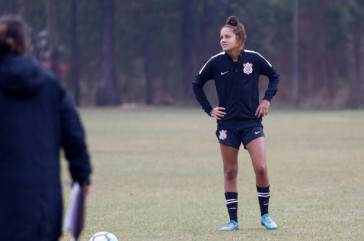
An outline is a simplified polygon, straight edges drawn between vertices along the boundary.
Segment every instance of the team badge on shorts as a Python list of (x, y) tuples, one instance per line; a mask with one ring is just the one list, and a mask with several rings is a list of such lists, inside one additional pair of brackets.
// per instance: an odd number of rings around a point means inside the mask
[(222, 140), (226, 139), (227, 135), (227, 133), (226, 135), (227, 130), (220, 130), (219, 133), (219, 139)]
[(242, 65), (244, 66), (243, 72), (248, 75), (252, 73), (253, 71), (253, 67), (252, 69), (253, 64), (248, 62)]

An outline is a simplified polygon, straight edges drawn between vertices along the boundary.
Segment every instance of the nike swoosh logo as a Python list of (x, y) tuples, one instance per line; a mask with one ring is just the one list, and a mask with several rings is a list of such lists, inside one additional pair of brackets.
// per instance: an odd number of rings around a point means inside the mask
[(257, 132), (255, 132), (255, 134), (259, 134), (261, 131)]
[(227, 72), (221, 72), (221, 75), (224, 75), (228, 73), (230, 71), (225, 71)]

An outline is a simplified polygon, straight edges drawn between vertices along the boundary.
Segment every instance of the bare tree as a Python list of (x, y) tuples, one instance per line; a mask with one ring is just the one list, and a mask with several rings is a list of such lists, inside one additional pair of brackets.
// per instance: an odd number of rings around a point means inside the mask
[(59, 52), (58, 35), (57, 16), (56, 5), (57, 1), (53, 0), (48, 0), (50, 1), (46, 1), (47, 15), (48, 24), (47, 28), (48, 28), (49, 49), (50, 57), (51, 69), (58, 78), (60, 76), (59, 65)]
[(358, 107), (359, 101), (359, 97), (358, 93), (359, 87), (358, 74), (357, 76), (358, 70), (355, 55), (355, 39), (354, 34), (350, 33), (346, 33), (345, 51), (346, 55), (347, 69), (349, 84), (349, 88), (350, 92), (348, 100), (348, 106), (354, 108)]
[(116, 77), (115, 66), (114, 27), (115, 21), (114, 17), (115, 11), (115, 4), (114, 0), (99, 0), (102, 14), (101, 15), (102, 26), (101, 47), (101, 65), (100, 82), (99, 84), (96, 102), (97, 105), (120, 105), (120, 96), (118, 91), (118, 87)]
[(359, 51), (359, 76), (360, 86), (359, 99), (362, 105), (363, 103), (364, 105), (364, 35), (363, 32), (360, 36), (359, 46), (360, 44)]
[(72, 49), (71, 57), (71, 80), (73, 84), (74, 90), (74, 99), (76, 106), (80, 106), (80, 85), (79, 81), (80, 75), (79, 56), (78, 43), (78, 34), (77, 30), (78, 26), (78, 1), (80, 0), (72, 0), (71, 7), (71, 51)]
[(193, 0), (180, 0), (181, 27), (180, 35), (180, 39), (182, 62), (182, 70), (183, 92), (183, 96), (186, 100), (190, 97), (192, 93), (191, 86), (191, 82), (194, 74), (193, 50), (194, 39), (193, 24)]
[[(151, 70), (151, 65), (153, 60), (151, 54), (151, 46), (150, 42), (151, 41), (146, 38), (145, 38), (143, 42), (143, 46), (144, 64), (144, 73), (146, 81), (145, 98), (145, 103), (148, 105), (152, 105), (154, 101), (153, 98), (153, 88)], [(149, 34), (149, 28), (145, 30), (145, 33), (147, 37)]]
[(298, 67), (299, 66), (298, 57), (299, 53), (298, 52), (298, 44), (299, 46), (298, 37), (298, 21), (299, 17), (298, 14), (299, 4), (298, 0), (294, 0), (293, 3), (293, 54), (292, 59), (293, 57), (292, 65), (293, 63), (292, 70), (292, 94), (293, 102), (297, 104), (299, 100), (298, 95), (299, 86), (298, 73), (299, 72)]

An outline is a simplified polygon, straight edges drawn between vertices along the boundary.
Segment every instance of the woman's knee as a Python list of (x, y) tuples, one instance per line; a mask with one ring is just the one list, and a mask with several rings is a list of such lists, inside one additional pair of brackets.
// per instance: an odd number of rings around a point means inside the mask
[(238, 170), (236, 167), (231, 167), (233, 168), (229, 168), (224, 171), (224, 175), (226, 180), (230, 181), (233, 180), (237, 178)]
[(259, 165), (255, 167), (255, 171), (256, 175), (261, 176), (266, 176), (267, 174), (267, 166), (265, 165)]

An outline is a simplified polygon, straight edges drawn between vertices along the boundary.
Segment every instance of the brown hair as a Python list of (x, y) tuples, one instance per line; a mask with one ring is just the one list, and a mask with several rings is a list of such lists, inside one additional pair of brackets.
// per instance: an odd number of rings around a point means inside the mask
[(0, 17), (0, 56), (8, 54), (20, 55), (24, 55), (29, 45), (29, 37), (27, 31), (27, 26), (22, 18), (18, 16), (7, 15)]
[(231, 29), (232, 29), (237, 38), (240, 43), (241, 49), (243, 49), (246, 38), (246, 32), (243, 24), (240, 23), (237, 17), (233, 16), (230, 16), (227, 20), (225, 25), (222, 27), (227, 27)]

